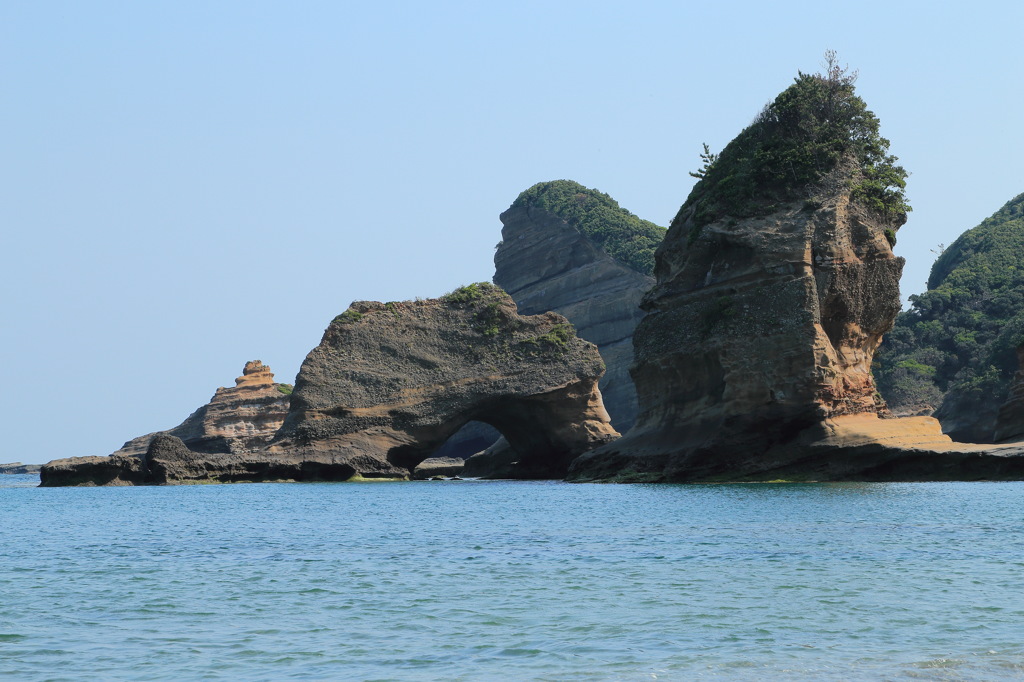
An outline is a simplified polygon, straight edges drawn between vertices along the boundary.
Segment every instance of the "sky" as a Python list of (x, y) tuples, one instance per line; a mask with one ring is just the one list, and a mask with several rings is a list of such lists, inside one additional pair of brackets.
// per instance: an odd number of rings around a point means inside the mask
[(828, 48), (859, 73), (857, 87), (910, 176), (906, 190), (913, 208), (895, 251), (906, 259), (901, 297), (922, 292), (936, 252), (1024, 191), (1024, 4), (1015, 2), (613, 2), (363, 2), (95, 1), (0, 0), (0, 240), (6, 273), (0, 296), (3, 437), (0, 462), (40, 463), (61, 457), (108, 454), (132, 437), (175, 426), (239, 374), (246, 360), (261, 359), (288, 383), (333, 317), (355, 300), (433, 298), (466, 283), (491, 279), (501, 214), (526, 187), (563, 177), (600, 190), (643, 219), (667, 226), (691, 189), (703, 142), (719, 151), (800, 72), (818, 72)]

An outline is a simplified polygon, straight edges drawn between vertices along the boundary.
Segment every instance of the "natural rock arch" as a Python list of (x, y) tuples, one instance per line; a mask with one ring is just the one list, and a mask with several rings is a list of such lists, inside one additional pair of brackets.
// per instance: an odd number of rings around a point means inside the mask
[(387, 303), (357, 302), (331, 322), (320, 345), (309, 353), (298, 375), (290, 413), (268, 453), (352, 467), (355, 475), (366, 477), (405, 477), (470, 420), (490, 424), (504, 436), (516, 455), (515, 477), (562, 477), (575, 456), (616, 438), (596, 384), (605, 367), (594, 345), (579, 339), (564, 317), (553, 313), (520, 317), (511, 298), (493, 284), (481, 283), (464, 287), (440, 299)]

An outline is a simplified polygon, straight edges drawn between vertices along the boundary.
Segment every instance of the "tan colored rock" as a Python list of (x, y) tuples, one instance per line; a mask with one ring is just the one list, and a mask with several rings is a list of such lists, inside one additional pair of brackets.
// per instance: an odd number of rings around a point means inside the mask
[(242, 375), (235, 379), (235, 386), (230, 388), (220, 387), (208, 403), (195, 411), (181, 424), (166, 431), (147, 434), (128, 441), (111, 455), (143, 456), (156, 435), (166, 433), (179, 438), (192, 450), (200, 452), (242, 453), (260, 450), (269, 443), (284, 421), (290, 402), (291, 385), (275, 382), (270, 368), (258, 360), (246, 362)]

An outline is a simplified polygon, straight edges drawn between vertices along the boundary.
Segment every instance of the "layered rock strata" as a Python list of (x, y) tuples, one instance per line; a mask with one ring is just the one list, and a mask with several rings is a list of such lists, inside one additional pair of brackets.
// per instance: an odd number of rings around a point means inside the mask
[(513, 299), (493, 285), (482, 283), (464, 287), (440, 299), (397, 303), (357, 302), (330, 324), (320, 345), (308, 355), (299, 372), (289, 416), (268, 453), (291, 453), (348, 467), (359, 477), (404, 478), (470, 420), (487, 423), (503, 434), (519, 457), (513, 475), (520, 478), (561, 478), (576, 455), (616, 438), (596, 384), (605, 368), (595, 346), (577, 337), (564, 317), (553, 313), (531, 316), (518, 315)]
[(276, 382), (270, 368), (257, 359), (246, 363), (242, 375), (236, 378), (234, 387), (217, 389), (209, 403), (200, 407), (179, 425), (169, 430), (147, 434), (128, 441), (111, 455), (141, 456), (147, 451), (150, 443), (158, 434), (165, 433), (180, 438), (191, 451), (213, 453), (245, 453), (261, 449), (269, 443), (284, 421), (290, 402), (291, 385)]
[(638, 399), (628, 370), (633, 361), (632, 334), (645, 313), (639, 307), (642, 297), (654, 284), (654, 278), (613, 257), (573, 225), (571, 220), (528, 200), (516, 202), (500, 216), (502, 224), (502, 241), (495, 253), (495, 282), (512, 296), (522, 314), (528, 315), (551, 311), (564, 315), (575, 327), (579, 336), (597, 345), (608, 369), (599, 385), (614, 427), (622, 432), (631, 427), (636, 417)]

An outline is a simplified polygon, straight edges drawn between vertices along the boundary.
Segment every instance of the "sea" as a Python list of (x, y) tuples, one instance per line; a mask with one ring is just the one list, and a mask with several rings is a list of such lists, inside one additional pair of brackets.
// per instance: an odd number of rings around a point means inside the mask
[(0, 476), (0, 679), (29, 680), (1024, 680), (1024, 483), (878, 483), (709, 485), (617, 485), (482, 481), (253, 484), (99, 488), (38, 488), (36, 476)]

